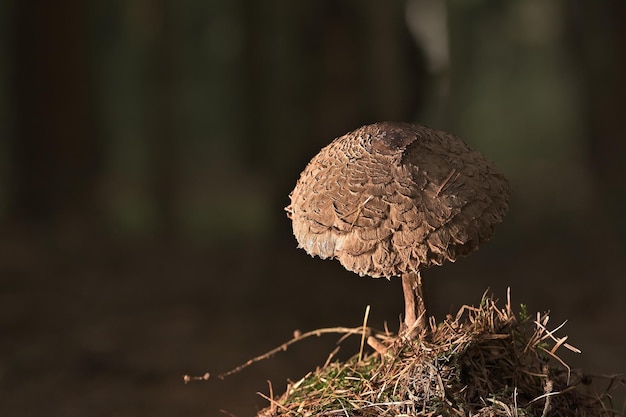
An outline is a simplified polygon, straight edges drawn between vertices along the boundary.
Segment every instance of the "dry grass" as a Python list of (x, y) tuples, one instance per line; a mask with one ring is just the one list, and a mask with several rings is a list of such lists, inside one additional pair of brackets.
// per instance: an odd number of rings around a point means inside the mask
[[(369, 335), (369, 344), (377, 350), (366, 354), (361, 351), (346, 362), (332, 361), (333, 353), (324, 366), (289, 384), (285, 393), (279, 397), (263, 395), (271, 404), (259, 413), (258, 417), (291, 416), (468, 416), (518, 417), (531, 416), (566, 416), (575, 417), (622, 416), (620, 412), (611, 409), (610, 391), (618, 387), (624, 389), (624, 377), (589, 376), (569, 368), (556, 354), (559, 349), (578, 350), (565, 342), (567, 338), (554, 335), (562, 325), (551, 331), (547, 328), (549, 318), (547, 314), (528, 317), (523, 310), (517, 318), (511, 310), (510, 298), (504, 308), (499, 308), (491, 297), (484, 296), (479, 307), (464, 306), (455, 317), (449, 316), (439, 325), (431, 321), (431, 334), (426, 338), (408, 340), (388, 333), (378, 333), (364, 325), (362, 329), (346, 329), (345, 334)], [(592, 380), (606, 385), (600, 390), (593, 388)]]

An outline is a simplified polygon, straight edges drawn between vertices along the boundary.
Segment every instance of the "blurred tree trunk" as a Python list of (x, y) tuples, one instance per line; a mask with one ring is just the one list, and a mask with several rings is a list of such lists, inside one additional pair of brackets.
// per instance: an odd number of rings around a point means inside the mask
[(149, 4), (151, 15), (155, 17), (155, 33), (146, 70), (147, 89), (145, 105), (147, 109), (147, 133), (151, 138), (151, 156), (150, 177), (151, 191), (154, 196), (157, 215), (157, 234), (165, 241), (175, 238), (178, 234), (177, 209), (178, 153), (175, 122), (176, 110), (175, 84), (176, 80), (175, 68), (177, 64), (175, 60), (175, 53), (177, 45), (177, 40), (175, 28), (176, 9), (175, 4), (166, 0), (152, 0)]
[[(420, 104), (425, 72), (420, 52), (407, 27), (404, 1), (385, 2), (377, 0), (319, 0), (288, 3), (272, 0), (260, 6), (246, 2), (246, 37), (247, 89), (252, 99), (247, 104), (247, 159), (252, 167), (268, 171), (273, 182), (276, 206), (271, 211), (278, 213), (288, 204), (288, 193), (295, 185), (297, 174), (314, 154), (335, 138), (364, 124), (383, 120), (412, 121)], [(275, 230), (290, 227), (286, 220), (271, 228)]]
[(15, 219), (47, 226), (66, 221), (74, 222), (89, 215), (93, 209), (94, 183), (99, 167), (98, 143), (94, 136), (92, 99), (90, 86), (87, 20), (83, 2), (79, 0), (62, 0), (53, 2), (41, 1), (15, 2), (15, 78), (14, 91), (16, 106), (16, 132), (11, 148), (14, 155), (12, 192), (10, 214)]
[(244, 48), (243, 55), (244, 74), (243, 78), (245, 102), (243, 104), (242, 114), (244, 125), (244, 144), (241, 149), (245, 164), (255, 170), (263, 170), (263, 160), (268, 157), (266, 145), (271, 138), (265, 133), (264, 124), (265, 117), (262, 104), (263, 90), (262, 80), (263, 76), (263, 47), (262, 36), (265, 24), (261, 14), (262, 4), (254, 0), (244, 0), (242, 10), (242, 19), (245, 32)]
[(408, 28), (405, 13), (405, 1), (386, 2), (377, 0), (360, 1), (348, 0), (340, 1), (326, 0), (316, 2), (315, 19), (308, 28), (309, 48), (319, 67), (316, 72), (318, 76), (314, 81), (317, 88), (313, 92), (315, 134), (321, 144), (328, 144), (330, 140), (364, 124), (385, 120), (398, 121), (413, 121), (422, 102), (426, 75), (422, 54)]
[(626, 10), (626, 3), (622, 0), (597, 1), (593, 0), (585, 0), (569, 4), (571, 43), (577, 61), (582, 69), (582, 74), (586, 113), (588, 117), (587, 152), (594, 180), (594, 198), (595, 220), (609, 228), (618, 235), (626, 233), (626, 220), (623, 215), (626, 211), (626, 166), (624, 162), (626, 155), (626, 128), (624, 124), (624, 111), (626, 107)]

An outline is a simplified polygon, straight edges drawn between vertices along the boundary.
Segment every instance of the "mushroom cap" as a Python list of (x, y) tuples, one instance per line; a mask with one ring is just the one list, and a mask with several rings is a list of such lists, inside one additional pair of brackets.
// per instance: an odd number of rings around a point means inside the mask
[(338, 138), (319, 152), (305, 168), (290, 196), (291, 204), (285, 209), (292, 221), (293, 231), (300, 247), (313, 256), (338, 259), (345, 268), (356, 273), (373, 277), (389, 277), (413, 272), (467, 255), (493, 235), (495, 225), (501, 221), (507, 210), (510, 187), (506, 179), (491, 161), (452, 134), (413, 124), (383, 122), (365, 126)]

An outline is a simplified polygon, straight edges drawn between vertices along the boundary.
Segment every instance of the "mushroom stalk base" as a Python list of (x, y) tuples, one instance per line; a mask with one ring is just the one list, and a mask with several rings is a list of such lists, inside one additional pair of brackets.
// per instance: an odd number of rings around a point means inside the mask
[(402, 281), (405, 304), (405, 317), (404, 321), (406, 334), (410, 336), (420, 334), (427, 329), (427, 322), (426, 309), (424, 301), (421, 276), (418, 271), (417, 273), (406, 273), (402, 275)]

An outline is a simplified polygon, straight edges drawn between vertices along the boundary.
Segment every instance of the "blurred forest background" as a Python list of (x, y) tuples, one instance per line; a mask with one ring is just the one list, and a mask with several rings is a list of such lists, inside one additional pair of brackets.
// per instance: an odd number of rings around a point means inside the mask
[[(553, 328), (569, 318), (563, 334), (583, 355), (563, 354), (569, 365), (598, 373), (626, 373), (626, 123), (626, 3), (622, 0), (303, 0), (295, 1), (201, 0), (96, 0), (0, 1), (0, 413), (4, 416), (122, 416), (221, 415), (219, 409), (242, 417), (267, 404), (255, 392), (268, 392), (267, 379), (271, 379), (276, 393), (324, 361), (338, 339), (331, 336), (307, 340), (228, 379), (183, 385), (182, 374), (221, 373), (288, 340), (295, 329), (360, 325), (366, 305), (371, 304), (370, 325), (396, 329), (403, 306), (400, 282), (359, 278), (334, 262), (310, 258), (297, 248), (283, 209), (302, 168), (323, 145), (363, 124), (382, 120), (413, 121), (453, 132), (494, 160), (508, 176), (514, 189), (510, 213), (492, 241), (471, 257), (424, 273), (433, 313), (440, 318), (464, 304), (475, 304), (488, 287), (504, 302), (510, 285), (514, 304), (527, 303), (530, 312), (551, 310)], [(349, 340), (339, 353), (348, 356), (353, 348)]]

